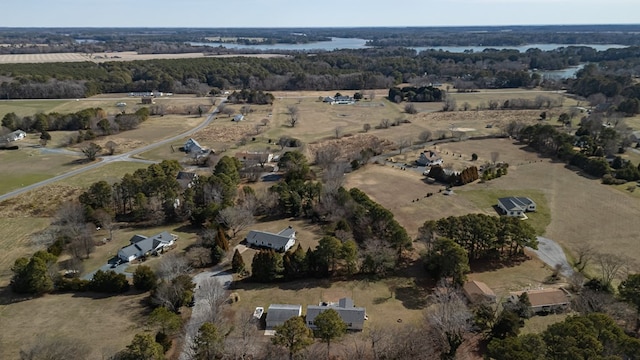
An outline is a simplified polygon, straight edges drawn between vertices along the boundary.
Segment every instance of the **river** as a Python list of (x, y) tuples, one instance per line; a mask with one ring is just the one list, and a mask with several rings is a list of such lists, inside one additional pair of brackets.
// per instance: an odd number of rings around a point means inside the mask
[[(360, 49), (369, 48), (366, 45), (366, 39), (353, 38), (334, 38), (330, 41), (317, 42), (300, 44), (268, 44), (250, 45), (230, 43), (212, 42), (189, 42), (194, 46), (206, 46), (217, 47), (221, 46), (230, 49), (269, 51), (279, 50), (284, 51), (312, 51), (316, 50), (331, 51), (339, 49)], [(529, 45), (488, 47), (482, 46), (447, 46), (425, 47), (407, 47), (419, 52), (430, 49), (452, 52), (463, 52), (467, 51), (480, 52), (488, 48), (499, 49), (512, 49), (524, 52), (531, 48), (537, 48), (543, 51), (553, 50), (561, 47), (576, 46), (587, 46), (599, 51), (615, 48), (625, 48), (625, 45), (609, 44), (581, 44), (577, 45), (563, 44), (531, 44)]]

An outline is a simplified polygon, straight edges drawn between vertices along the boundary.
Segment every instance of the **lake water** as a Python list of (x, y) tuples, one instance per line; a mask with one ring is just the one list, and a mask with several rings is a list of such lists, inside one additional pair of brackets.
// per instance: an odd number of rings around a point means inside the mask
[[(254, 50), (267, 51), (281, 50), (286, 51), (310, 51), (317, 50), (332, 51), (338, 49), (363, 49), (369, 47), (365, 45), (367, 40), (355, 38), (332, 38), (332, 40), (328, 41), (300, 44), (271, 44), (249, 45), (229, 43), (211, 42), (207, 43), (197, 42), (188, 43), (195, 46), (206, 46), (217, 47), (221, 46), (230, 49)], [(472, 46), (450, 46), (428, 47), (409, 47), (419, 52), (430, 49), (454, 52), (462, 52), (466, 51), (481, 52), (487, 48), (506, 49), (514, 49), (523, 52), (531, 48), (537, 48), (544, 51), (553, 50), (561, 47), (574, 46), (586, 46), (591, 47), (598, 51), (602, 51), (612, 48), (625, 48), (625, 45), (609, 44), (582, 44), (578, 45), (558, 44), (530, 44), (530, 45), (496, 47)]]
[(540, 74), (547, 79), (565, 79), (575, 77), (576, 73), (586, 65), (581, 63), (581, 65), (569, 67), (564, 69), (558, 70), (534, 70), (533, 72)]

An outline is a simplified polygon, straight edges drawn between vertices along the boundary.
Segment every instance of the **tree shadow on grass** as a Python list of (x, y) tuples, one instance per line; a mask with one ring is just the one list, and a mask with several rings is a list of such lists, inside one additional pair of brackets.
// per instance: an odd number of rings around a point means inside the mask
[(327, 289), (331, 287), (332, 283), (329, 279), (308, 279), (289, 281), (277, 281), (269, 283), (259, 283), (254, 281), (249, 277), (232, 283), (232, 289), (234, 290), (238, 289), (245, 290), (261, 290), (277, 288), (284, 290), (298, 290), (318, 288), (323, 288)]
[(426, 308), (428, 304), (427, 298), (429, 294), (429, 288), (422, 283), (417, 280), (409, 284), (397, 287), (395, 290), (395, 298), (402, 302), (403, 306), (408, 309), (417, 310)]

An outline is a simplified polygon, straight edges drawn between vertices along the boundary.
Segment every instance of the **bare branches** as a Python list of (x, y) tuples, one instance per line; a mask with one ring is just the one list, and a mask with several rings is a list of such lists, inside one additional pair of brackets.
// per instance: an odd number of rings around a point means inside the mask
[(254, 224), (255, 223), (255, 219), (252, 212), (248, 209), (241, 206), (235, 206), (231, 207), (228, 207), (220, 211), (217, 217), (217, 221), (222, 224), (228, 229), (232, 232), (232, 238), (235, 238), (238, 232), (239, 232)]
[(288, 123), (291, 127), (295, 127), (295, 126), (299, 121), (299, 109), (296, 105), (291, 105), (287, 107), (288, 115), (289, 113)]
[(163, 256), (161, 261), (157, 272), (159, 277), (165, 279), (171, 279), (184, 274), (188, 274), (192, 269), (185, 257), (180, 255), (176, 253), (170, 253)]

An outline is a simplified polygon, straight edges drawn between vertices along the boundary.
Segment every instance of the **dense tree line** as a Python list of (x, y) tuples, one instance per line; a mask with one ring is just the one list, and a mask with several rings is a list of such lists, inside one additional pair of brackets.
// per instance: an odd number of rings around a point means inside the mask
[(487, 259), (506, 260), (522, 255), (525, 247), (537, 248), (537, 242), (534, 229), (528, 223), (512, 217), (498, 217), (481, 214), (471, 214), (457, 217), (449, 217), (434, 221), (426, 221), (419, 230), (419, 238), (425, 240), (429, 249), (439, 237), (448, 238), (463, 248), (468, 254), (469, 260)]
[[(638, 57), (638, 48), (618, 49), (596, 52), (589, 48), (570, 48), (554, 51), (531, 51), (522, 53), (504, 50), (475, 53), (424, 52), (419, 54), (407, 49), (370, 49), (327, 52), (310, 55), (298, 53), (288, 57), (264, 58), (243, 57), (231, 58), (210, 58), (136, 61), (128, 62), (28, 64), (0, 64), (0, 74), (12, 79), (0, 83), (0, 98), (74, 98), (102, 93), (144, 91), (157, 90), (167, 92), (200, 92), (201, 85), (220, 88), (235, 88), (267, 91), (278, 90), (313, 90), (389, 88), (403, 82), (412, 82), (426, 85), (433, 82), (457, 81), (461, 87), (492, 88), (535, 86), (541, 79), (529, 73), (529, 69), (556, 69), (584, 62), (606, 62), (610, 72), (620, 69), (629, 70), (614, 61), (635, 61)], [(616, 94), (616, 88), (603, 85), (601, 91), (607, 94)], [(576, 92), (583, 94), (585, 85), (575, 85)]]
[[(543, 154), (560, 159), (583, 170), (588, 174), (599, 178), (612, 174), (615, 178), (628, 181), (635, 181), (640, 179), (640, 169), (629, 161), (618, 159), (613, 170), (605, 158), (605, 155), (612, 155), (624, 148), (628, 141), (623, 134), (608, 126), (603, 126), (602, 119), (594, 118), (585, 118), (574, 135), (563, 132), (548, 124), (538, 124), (526, 127), (520, 132), (520, 139), (536, 150)], [(578, 146), (580, 150), (573, 148)]]
[(395, 87), (389, 89), (388, 95), (388, 99), (398, 103), (402, 101), (417, 102), (438, 102), (443, 100), (443, 92), (439, 89), (431, 86), (418, 87), (420, 88), (412, 87), (405, 87), (401, 88)]

